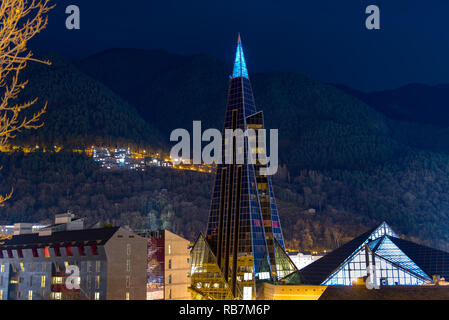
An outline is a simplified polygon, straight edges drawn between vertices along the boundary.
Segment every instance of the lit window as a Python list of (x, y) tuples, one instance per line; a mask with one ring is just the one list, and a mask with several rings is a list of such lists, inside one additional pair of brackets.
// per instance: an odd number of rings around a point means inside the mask
[(52, 292), (51, 295), (51, 299), (56, 300), (61, 300), (62, 298), (62, 293), (60, 292)]
[(100, 276), (97, 276), (96, 279), (96, 288), (99, 289), (100, 287)]
[(42, 276), (41, 279), (41, 287), (44, 288), (45, 288), (46, 282), (46, 276)]
[(28, 292), (28, 300), (32, 300), (33, 298), (33, 292), (34, 291), (30, 290)]
[(0, 289), (0, 300), (3, 300), (3, 291), (4, 290)]
[(252, 279), (252, 273), (244, 273), (244, 280), (247, 281), (251, 281)]
[(168, 254), (171, 255), (171, 245), (168, 245)]
[(3, 264), (1, 264), (0, 268), (0, 272), (3, 272), (1, 273), (5, 272), (5, 265)]
[(100, 298), (100, 293), (99, 292), (95, 292), (94, 300), (95, 298), (95, 300), (99, 300)]
[(63, 277), (53, 277), (52, 282), (54, 284), (63, 284)]
[(44, 249), (44, 257), (50, 258), (48, 257), (50, 257), (50, 253), (49, 246), (45, 246)]
[(252, 300), (252, 287), (244, 287), (243, 294), (243, 300)]
[(20, 262), (20, 268), (23, 273), (25, 270), (23, 262)]
[(130, 293), (128, 292), (126, 292), (125, 298), (126, 300), (130, 300)]

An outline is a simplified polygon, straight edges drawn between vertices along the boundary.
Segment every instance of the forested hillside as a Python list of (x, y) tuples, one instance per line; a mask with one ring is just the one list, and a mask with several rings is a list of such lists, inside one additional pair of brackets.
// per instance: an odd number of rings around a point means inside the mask
[[(263, 109), (267, 128), (279, 128), (281, 168), (274, 178), (275, 191), (284, 233), (289, 246), (304, 249), (333, 248), (378, 223), (386, 220), (396, 230), (407, 237), (442, 248), (449, 248), (449, 197), (447, 193), (449, 183), (448, 128), (430, 123), (401, 122), (380, 112), (357, 97), (295, 73), (250, 74), (258, 111)], [(41, 141), (66, 144), (118, 144), (129, 143), (159, 146), (168, 151), (169, 145), (168, 134), (175, 128), (191, 128), (192, 120), (203, 120), (203, 129), (210, 127), (221, 128), (226, 104), (227, 80), (231, 67), (213, 58), (205, 56), (184, 57), (158, 51), (122, 50), (108, 51), (76, 63), (76, 67), (55, 55), (53, 69), (47, 70), (37, 66), (29, 69), (30, 86), (26, 96), (38, 95), (49, 100), (49, 110), (44, 127), (14, 141)], [(102, 172), (90, 159), (63, 152), (57, 154), (1, 155), (0, 187), (4, 193), (14, 185), (15, 195), (0, 211), (0, 219), (8, 222), (44, 220), (69, 209), (93, 223), (97, 221), (127, 224), (135, 228), (169, 228), (191, 239), (206, 227), (212, 176), (176, 170), (151, 169), (143, 173), (126, 171)]]
[(21, 76), (22, 79), (26, 79), (30, 82), (20, 97), (23, 102), (39, 96), (39, 101), (36, 108), (48, 101), (47, 113), (43, 116), (44, 126), (38, 130), (27, 131), (17, 137), (15, 143), (35, 145), (34, 144), (51, 146), (55, 145), (67, 147), (72, 146), (80, 147), (94, 144), (111, 146), (118, 145), (130, 145), (150, 147), (157, 149), (164, 145), (158, 130), (153, 127), (141, 118), (134, 108), (102, 84), (80, 71), (69, 61), (57, 54), (49, 54), (45, 56), (52, 62), (51, 66), (34, 63), (29, 64)]

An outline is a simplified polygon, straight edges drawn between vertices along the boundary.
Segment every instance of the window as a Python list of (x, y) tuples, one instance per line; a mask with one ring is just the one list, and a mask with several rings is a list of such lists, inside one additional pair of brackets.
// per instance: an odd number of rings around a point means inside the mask
[[(63, 284), (63, 277), (57, 276), (55, 277), (53, 277), (52, 280), (52, 284)], [(44, 275), (43, 277), (45, 277)]]
[(28, 292), (28, 300), (32, 300), (33, 298), (33, 292), (34, 291), (30, 290)]
[(126, 271), (128, 271), (129, 272), (131, 268), (131, 262), (128, 258), (126, 265)]
[(68, 268), (69, 264), (69, 262), (68, 261), (64, 261), (64, 265), (66, 269)]
[(127, 255), (130, 256), (131, 254), (131, 244), (127, 244)]
[(3, 291), (4, 290), (0, 289), (0, 300), (3, 300)]
[(97, 273), (101, 272), (101, 261), (96, 261), (96, 271)]
[(23, 273), (25, 271), (24, 264), (23, 262), (20, 262), (20, 268)]
[(44, 288), (45, 288), (46, 284), (46, 276), (44, 275), (45, 276), (41, 276), (41, 287)]
[(130, 293), (128, 292), (126, 292), (125, 296), (125, 300), (130, 300)]
[(87, 261), (87, 272), (92, 272), (92, 265), (91, 261)]
[(171, 255), (171, 246), (169, 243), (168, 248), (168, 254)]
[(171, 284), (172, 282), (172, 277), (171, 273), (168, 277), (168, 283)]
[(99, 292), (95, 292), (94, 298), (95, 300), (99, 300), (100, 298), (100, 293)]
[(168, 268), (171, 269), (172, 269), (172, 261), (173, 260), (169, 259)]
[(56, 300), (61, 300), (62, 298), (62, 293), (60, 292), (52, 292), (51, 295), (51, 299)]
[(70, 245), (69, 245), (65, 248), (66, 250), (66, 255), (69, 256), (73, 256), (72, 246)]
[(1, 273), (5, 272), (5, 265), (3, 264), (1, 264), (0, 268), (0, 272), (3, 272)]
[(96, 289), (99, 289), (100, 287), (100, 277), (98, 274), (96, 277)]
[(78, 247), (79, 254), (80, 256), (84, 256), (86, 255), (85, 248), (83, 244), (80, 244)]
[(130, 276), (126, 276), (126, 288), (130, 288)]
[(169, 289), (168, 299), (172, 299), (172, 291), (173, 290)]
[(44, 257), (50, 258), (50, 253), (49, 246), (45, 246), (44, 249)]

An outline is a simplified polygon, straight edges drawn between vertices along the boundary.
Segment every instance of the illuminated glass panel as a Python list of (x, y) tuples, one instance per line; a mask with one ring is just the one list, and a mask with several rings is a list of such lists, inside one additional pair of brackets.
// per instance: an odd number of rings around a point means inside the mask
[(365, 249), (362, 248), (348, 261), (335, 273), (322, 284), (325, 285), (352, 285), (352, 283), (357, 281), (357, 279), (363, 277), (367, 276), (366, 265)]
[(388, 261), (380, 257), (376, 256), (375, 258), (376, 268), (376, 281), (378, 285), (390, 286), (395, 285), (422, 285), (430, 282), (431, 281), (426, 281), (401, 268), (399, 268)]
[(191, 279), (191, 287), (189, 288), (192, 294), (192, 299), (206, 299), (231, 300), (234, 298), (228, 285), (224, 278), (222, 273), (218, 265), (215, 257), (205, 239), (201, 234), (191, 251), (192, 260), (190, 273)]
[(242, 77), (249, 78), (243, 51), (241, 42), (238, 42), (235, 60), (233, 74), (232, 78)]
[(274, 241), (275, 256), (276, 266), (276, 275), (278, 279), (284, 278), (285, 277), (296, 271), (297, 271), (297, 269), (294, 264), (284, 250), (277, 241)]
[(374, 240), (379, 238), (385, 235), (392, 236), (398, 238), (399, 238), (397, 234), (393, 231), (389, 225), (384, 222), (370, 235), (369, 240)]
[(401, 249), (396, 246), (388, 237), (384, 237), (379, 245), (375, 251), (376, 254), (395, 264), (399, 265), (399, 266), (425, 278), (431, 280), (426, 273), (422, 271), (422, 269), (413, 262), (408, 256), (403, 253)]

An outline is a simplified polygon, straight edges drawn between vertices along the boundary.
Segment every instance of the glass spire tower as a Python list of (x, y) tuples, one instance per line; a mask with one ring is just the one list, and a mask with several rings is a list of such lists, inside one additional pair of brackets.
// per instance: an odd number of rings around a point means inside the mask
[[(260, 169), (265, 166), (257, 161), (252, 161), (254, 147), (259, 152), (265, 153), (265, 145), (258, 145), (258, 135), (251, 137), (245, 135), (243, 148), (233, 147), (232, 164), (219, 164), (217, 168), (206, 235), (198, 238), (192, 250), (191, 289), (194, 298), (201, 299), (255, 299), (257, 295), (257, 283), (261, 281), (278, 281), (297, 270), (285, 252), (284, 241), (271, 182), (270, 176), (260, 174)], [(244, 132), (250, 129), (256, 130), (264, 128), (263, 112), (257, 112), (243, 51), (241, 40), (239, 35), (233, 72), (229, 82), (228, 98), (223, 131), (223, 156), (225, 152), (225, 146), (229, 143), (236, 146), (236, 138), (226, 139), (225, 129), (235, 130), (240, 129)], [(244, 160), (241, 164), (236, 163), (237, 156), (242, 156)]]

